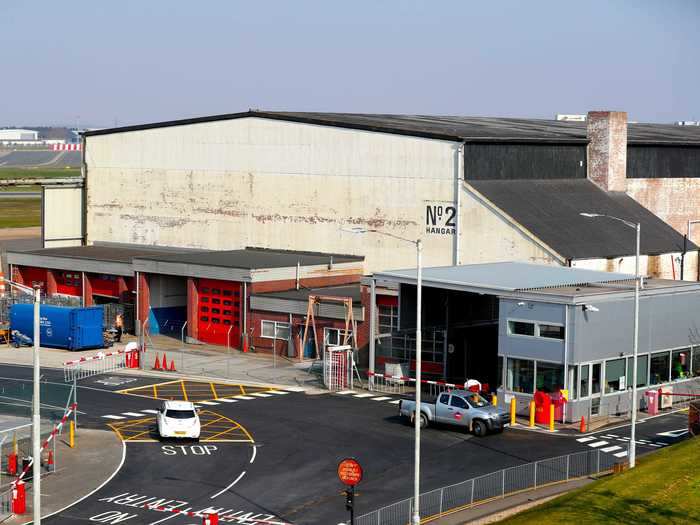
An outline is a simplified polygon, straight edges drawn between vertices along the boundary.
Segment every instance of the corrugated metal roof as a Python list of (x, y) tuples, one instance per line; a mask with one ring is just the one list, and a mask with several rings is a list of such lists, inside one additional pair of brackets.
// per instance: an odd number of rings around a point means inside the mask
[[(641, 254), (656, 255), (683, 251), (683, 236), (673, 228), (625, 193), (604, 191), (588, 180), (557, 179), (553, 180), (471, 180), (467, 183), (500, 209), (566, 259), (608, 258), (635, 255), (635, 235), (634, 230), (620, 222), (608, 219), (581, 217), (581, 211), (615, 216), (628, 221), (641, 224)], [(693, 243), (688, 242), (688, 250), (698, 249)]]
[[(583, 122), (560, 121), (544, 119), (416, 115), (301, 112), (279, 112), (251, 110), (245, 112), (208, 116), (124, 127), (87, 131), (84, 135), (91, 136), (235, 119), (249, 117), (254, 117), (408, 135), (458, 141), (515, 142), (546, 142), (587, 143), (587, 124)], [(683, 144), (700, 145), (700, 127), (659, 124), (644, 124), (630, 123), (628, 127), (628, 143)]]
[(341, 297), (348, 297), (352, 298), (354, 302), (361, 302), (361, 286), (359, 282), (354, 285), (335, 286), (312, 288), (301, 288), (297, 290), (279, 291), (256, 293), (253, 295), (264, 297), (272, 297), (277, 298), (303, 301), (307, 301), (310, 295), (317, 295)]
[(143, 246), (145, 247), (123, 246), (89, 245), (85, 246), (47, 248), (18, 252), (13, 253), (22, 253), (27, 255), (89, 260), (100, 261), (131, 263), (132, 259), (136, 257), (140, 257), (155, 256), (161, 254), (173, 254), (173, 248), (167, 247)]
[[(519, 262), (503, 262), (468, 265), (424, 268), (422, 277), (424, 286), (454, 285), (467, 288), (481, 289), (485, 291), (504, 292), (524, 291), (539, 288), (548, 288), (566, 286), (582, 286), (588, 284), (596, 284), (628, 281), (634, 279), (634, 275), (557, 266), (542, 265)], [(376, 278), (409, 282), (416, 282), (416, 268), (374, 273)]]

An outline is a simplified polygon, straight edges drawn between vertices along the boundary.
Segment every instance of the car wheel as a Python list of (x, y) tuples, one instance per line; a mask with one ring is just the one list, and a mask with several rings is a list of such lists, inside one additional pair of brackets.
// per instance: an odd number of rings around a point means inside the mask
[(480, 437), (484, 437), (487, 433), (487, 429), (486, 424), (482, 421), (478, 420), (473, 423), (473, 431), (476, 436)]
[(419, 425), (422, 430), (428, 426), (428, 420), (425, 414), (421, 413), (420, 416), (420, 418)]

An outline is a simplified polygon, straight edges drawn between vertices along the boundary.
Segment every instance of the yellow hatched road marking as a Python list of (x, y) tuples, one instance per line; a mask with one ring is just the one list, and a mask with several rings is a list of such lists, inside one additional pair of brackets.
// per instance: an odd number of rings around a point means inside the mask
[(185, 402), (186, 401), (188, 401), (188, 399), (187, 392), (185, 388), (184, 381), (181, 381), (180, 384), (183, 394)]
[(218, 399), (217, 393), (213, 382), (210, 383), (211, 390), (215, 400)]

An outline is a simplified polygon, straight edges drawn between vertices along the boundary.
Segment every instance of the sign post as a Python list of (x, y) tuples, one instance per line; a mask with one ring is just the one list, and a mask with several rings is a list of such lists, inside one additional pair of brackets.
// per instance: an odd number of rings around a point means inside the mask
[(353, 458), (346, 458), (339, 463), (337, 471), (341, 482), (348, 487), (345, 492), (346, 500), (346, 508), (350, 513), (350, 525), (354, 525), (354, 490), (355, 486), (361, 482), (363, 474), (362, 466)]

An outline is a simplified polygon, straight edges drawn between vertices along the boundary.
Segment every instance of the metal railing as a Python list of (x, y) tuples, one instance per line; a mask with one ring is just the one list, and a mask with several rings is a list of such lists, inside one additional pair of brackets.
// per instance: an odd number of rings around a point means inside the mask
[[(420, 512), (425, 522), (466, 508), (521, 492), (534, 490), (544, 486), (611, 472), (615, 464), (619, 462), (615, 457), (596, 449), (543, 460), (508, 468), (424, 493), (420, 497)], [(408, 498), (356, 518), (355, 523), (359, 525), (406, 525), (412, 521), (413, 498)]]

